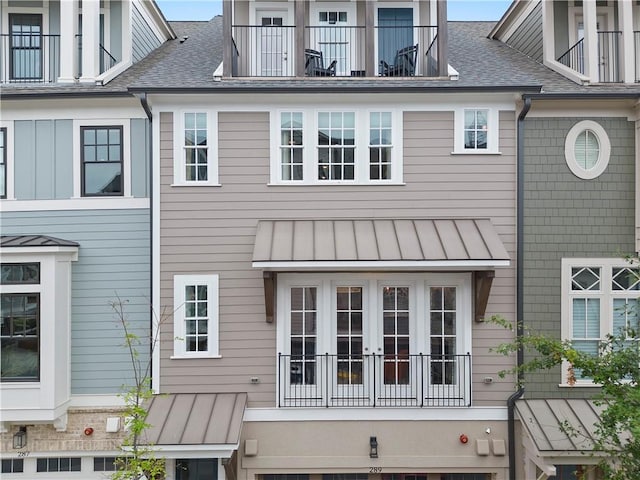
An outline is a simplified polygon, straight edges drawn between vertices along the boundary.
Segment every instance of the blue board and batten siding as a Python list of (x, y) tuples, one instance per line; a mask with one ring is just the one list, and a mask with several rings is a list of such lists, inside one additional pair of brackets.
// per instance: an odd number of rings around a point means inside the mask
[(158, 38), (149, 26), (135, 4), (132, 4), (132, 58), (134, 63), (141, 60), (153, 50), (161, 45), (162, 41)]
[[(90, 210), (22, 212), (2, 212), (2, 234), (39, 234), (48, 235), (80, 243), (78, 261), (72, 263), (71, 394), (111, 394), (120, 392), (122, 385), (131, 381), (131, 362), (124, 344), (124, 333), (110, 304), (119, 298), (126, 302), (125, 311), (128, 320), (135, 333), (145, 340), (149, 338), (150, 313), (150, 216), (148, 208), (125, 210)], [(148, 344), (138, 348), (144, 363), (148, 358)]]
[[(15, 157), (21, 160), (15, 163), (15, 198), (21, 200), (70, 199), (73, 195), (73, 122), (69, 120), (28, 120), (14, 122), (14, 133)], [(149, 189), (149, 154), (148, 150), (149, 128), (148, 121), (144, 119), (131, 119), (130, 128), (131, 172), (124, 172), (125, 176), (131, 174), (132, 197), (147, 197)]]
[(521, 26), (513, 33), (506, 42), (510, 46), (539, 62), (543, 62), (543, 43), (542, 20), (542, 5), (540, 2), (523, 22)]

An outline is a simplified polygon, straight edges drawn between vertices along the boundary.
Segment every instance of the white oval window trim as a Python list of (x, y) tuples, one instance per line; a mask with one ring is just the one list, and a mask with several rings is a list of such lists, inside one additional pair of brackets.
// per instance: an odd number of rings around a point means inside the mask
[[(568, 133), (565, 142), (565, 158), (568, 166), (573, 174), (582, 179), (594, 179), (601, 175), (605, 170), (609, 163), (611, 147), (609, 138), (606, 132), (602, 126), (596, 122), (589, 120), (585, 120), (579, 122), (572, 127)], [(589, 130), (596, 136), (599, 146), (599, 153), (598, 158), (593, 167), (589, 169), (584, 168), (577, 162), (575, 148), (577, 139), (579, 135)]]

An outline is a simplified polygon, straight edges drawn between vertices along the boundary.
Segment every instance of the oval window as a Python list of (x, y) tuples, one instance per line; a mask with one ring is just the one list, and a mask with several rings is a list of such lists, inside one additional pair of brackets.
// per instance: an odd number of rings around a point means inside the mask
[(567, 164), (572, 173), (578, 177), (584, 179), (592, 179), (597, 177), (602, 174), (608, 165), (610, 154), (610, 144), (608, 136), (602, 126), (593, 121), (585, 120), (574, 125), (568, 133), (565, 143), (565, 156)]

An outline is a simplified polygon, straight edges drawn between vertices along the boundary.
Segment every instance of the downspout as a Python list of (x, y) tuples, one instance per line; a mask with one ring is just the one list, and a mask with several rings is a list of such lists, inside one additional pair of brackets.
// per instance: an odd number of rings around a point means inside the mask
[[(516, 216), (517, 228), (517, 238), (516, 255), (517, 259), (516, 270), (516, 335), (518, 339), (524, 335), (523, 316), (523, 252), (524, 240), (523, 236), (524, 198), (524, 120), (531, 107), (531, 98), (523, 96), (524, 104), (517, 121), (517, 208)], [(515, 429), (515, 402), (525, 393), (522, 385), (523, 375), (519, 370), (517, 377), (520, 387), (507, 399), (508, 415), (508, 426), (509, 476), (510, 480), (516, 480)], [(524, 357), (523, 346), (519, 345), (516, 357), (518, 368), (523, 364)]]
[[(153, 191), (153, 115), (149, 105), (146, 93), (135, 93), (134, 95), (138, 98), (149, 122), (148, 135), (147, 151), (149, 162), (149, 174), (147, 179), (149, 191), (149, 203), (150, 207), (149, 212), (150, 217), (149, 232), (150, 249), (149, 258), (150, 262), (149, 266), (150, 276), (150, 295), (153, 300), (153, 254), (154, 250), (153, 237), (154, 222), (153, 213), (153, 200), (154, 198)], [(154, 317), (154, 307), (151, 303), (150, 308), (150, 325), (151, 339), (153, 339)], [(149, 362), (150, 371), (150, 375), (153, 371), (153, 350), (154, 346), (152, 340), (149, 347), (150, 363)]]

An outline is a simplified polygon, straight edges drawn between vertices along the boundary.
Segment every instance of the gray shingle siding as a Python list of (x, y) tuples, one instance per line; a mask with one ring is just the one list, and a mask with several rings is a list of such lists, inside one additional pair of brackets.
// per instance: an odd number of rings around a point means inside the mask
[[(635, 201), (635, 182), (634, 123), (624, 118), (590, 118), (600, 124), (608, 133), (611, 143), (611, 158), (606, 171), (595, 180), (583, 180), (573, 176), (566, 163), (564, 153), (565, 138), (570, 128), (583, 118), (531, 118), (526, 120), (525, 133), (524, 250), (524, 323), (533, 329), (559, 338), (561, 330), (561, 259), (573, 257), (614, 257), (634, 251)], [(544, 396), (548, 398), (573, 397), (587, 397), (593, 393), (592, 389), (574, 389), (558, 388), (562, 374), (558, 368), (553, 371), (527, 375), (526, 391), (529, 397)]]

